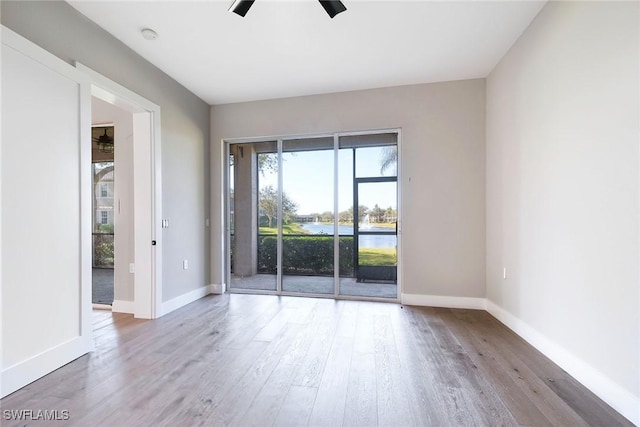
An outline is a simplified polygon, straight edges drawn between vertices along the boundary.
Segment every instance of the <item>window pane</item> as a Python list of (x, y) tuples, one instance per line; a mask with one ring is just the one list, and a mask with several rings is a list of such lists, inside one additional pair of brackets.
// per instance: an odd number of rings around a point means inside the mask
[(356, 149), (356, 178), (366, 177), (393, 176), (397, 176), (397, 145), (392, 146), (370, 147), (365, 148), (361, 147)]
[(282, 196), (283, 218), (283, 247), (282, 251), (283, 291), (322, 294), (334, 294), (334, 224), (333, 211), (334, 207), (333, 169), (334, 157), (333, 146), (332, 138), (316, 138), (318, 139), (284, 141), (282, 159), (283, 192)]
[(270, 206), (277, 192), (277, 163), (274, 159), (275, 154), (268, 152), (276, 146), (272, 141), (263, 143), (230, 145), (229, 193), (229, 213), (231, 221), (230, 237), (231, 276), (230, 285), (231, 289), (262, 290), (274, 291), (278, 288), (276, 284), (277, 272), (276, 266), (277, 238), (276, 230), (277, 218)]

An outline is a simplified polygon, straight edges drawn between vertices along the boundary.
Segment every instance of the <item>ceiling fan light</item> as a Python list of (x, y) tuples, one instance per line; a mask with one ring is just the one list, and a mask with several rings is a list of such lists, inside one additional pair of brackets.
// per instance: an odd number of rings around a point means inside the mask
[(111, 144), (106, 144), (100, 147), (98, 151), (102, 152), (103, 153), (111, 154), (114, 153), (114, 146), (111, 142)]
[(114, 153), (114, 143), (113, 138), (108, 136), (107, 134), (107, 130), (105, 127), (104, 134), (99, 137), (97, 143), (98, 151), (105, 153)]
[(342, 12), (346, 11), (346, 8), (342, 2), (338, 0), (329, 1), (319, 0), (322, 6), (331, 18), (334, 18), (338, 14)]
[(244, 17), (249, 10), (253, 4), (255, 0), (235, 0), (229, 9), (229, 11), (235, 13), (240, 16)]

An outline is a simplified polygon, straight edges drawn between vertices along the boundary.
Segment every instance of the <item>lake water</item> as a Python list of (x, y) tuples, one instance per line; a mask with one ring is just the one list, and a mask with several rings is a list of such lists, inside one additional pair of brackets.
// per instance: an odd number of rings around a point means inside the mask
[[(384, 248), (394, 248), (397, 244), (397, 238), (393, 235), (359, 235), (359, 247)], [(305, 223), (300, 224), (303, 229), (308, 231), (312, 234), (319, 234), (334, 235), (334, 225), (330, 224), (312, 223)], [(347, 225), (339, 225), (338, 230), (339, 234), (353, 236), (353, 226)], [(365, 230), (368, 231), (393, 231), (393, 228), (371, 226)]]

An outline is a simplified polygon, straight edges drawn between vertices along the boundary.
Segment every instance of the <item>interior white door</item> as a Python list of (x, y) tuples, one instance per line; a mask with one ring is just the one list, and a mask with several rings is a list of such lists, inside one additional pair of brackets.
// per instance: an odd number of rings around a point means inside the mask
[(1, 75), (2, 93), (2, 136), (0, 149), (1, 205), (0, 237), (1, 305), (1, 396), (7, 395), (93, 349), (91, 321), (90, 158), (90, 91), (88, 79), (78, 70), (6, 28), (2, 27)]

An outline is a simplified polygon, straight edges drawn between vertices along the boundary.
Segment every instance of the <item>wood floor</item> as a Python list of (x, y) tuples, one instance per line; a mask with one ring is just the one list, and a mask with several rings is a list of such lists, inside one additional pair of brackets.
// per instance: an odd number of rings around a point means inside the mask
[[(69, 420), (54, 425), (101, 426), (342, 426), (552, 426), (632, 426), (627, 421), (555, 365), (483, 311), (404, 307), (397, 304), (286, 297), (227, 294), (206, 297), (154, 321), (136, 320), (131, 316), (98, 311), (94, 313), (96, 350), (1, 400), (2, 414), (7, 410), (68, 410)], [(3, 418), (2, 426), (47, 425), (47, 421), (9, 421)]]

